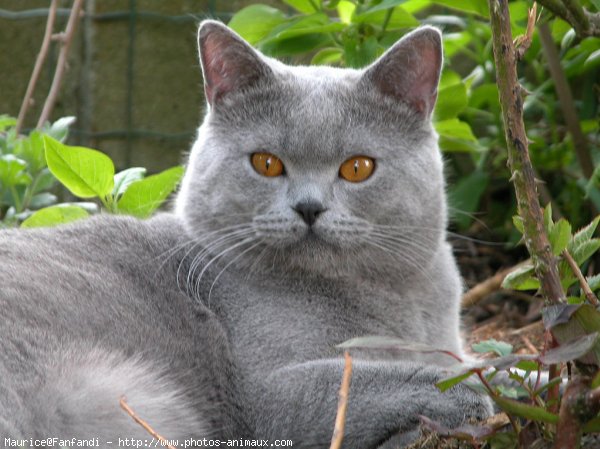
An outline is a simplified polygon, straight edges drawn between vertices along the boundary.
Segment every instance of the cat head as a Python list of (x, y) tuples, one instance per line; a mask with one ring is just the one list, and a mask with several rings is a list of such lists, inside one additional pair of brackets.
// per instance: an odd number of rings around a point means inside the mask
[(262, 55), (220, 22), (206, 21), (201, 24), (198, 37), (208, 110), (190, 156), (187, 170), (176, 204), (176, 212), (183, 220), (190, 235), (212, 255), (257, 267), (338, 276), (351, 276), (381, 270), (404, 274), (425, 268), (443, 240), (446, 217), (442, 160), (431, 121), (442, 63), (441, 35), (434, 27), (422, 27), (404, 37), (367, 68), (359, 70), (318, 66), (294, 68)]

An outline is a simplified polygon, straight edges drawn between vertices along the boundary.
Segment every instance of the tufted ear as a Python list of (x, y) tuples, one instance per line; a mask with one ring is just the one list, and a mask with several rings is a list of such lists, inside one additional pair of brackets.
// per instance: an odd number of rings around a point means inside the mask
[(443, 57), (442, 52), (441, 33), (433, 27), (421, 27), (405, 36), (395, 44), (367, 69), (362, 77), (364, 81), (372, 84), (384, 94), (395, 98), (410, 105), (413, 109), (427, 117), (431, 114), (435, 104)]
[(220, 22), (209, 20), (201, 22), (198, 34), (198, 42), (200, 57), (204, 79), (204, 85), (206, 98), (209, 104), (213, 105), (219, 102), (230, 93), (242, 90), (255, 84), (261, 79), (272, 75), (272, 71), (253, 48), (234, 32)]

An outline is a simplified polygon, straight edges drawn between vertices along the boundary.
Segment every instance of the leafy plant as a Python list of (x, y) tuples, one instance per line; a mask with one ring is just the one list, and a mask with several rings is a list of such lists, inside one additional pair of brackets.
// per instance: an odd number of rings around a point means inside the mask
[[(510, 24), (518, 46), (526, 42), (530, 50), (522, 52), (520, 82), (526, 95), (522, 104), (531, 158), (540, 176), (549, 181), (540, 187), (547, 204), (542, 225), (550, 240), (550, 256), (557, 259), (560, 282), (569, 299), (563, 304), (546, 305), (543, 312), (548, 346), (542, 355), (525, 356), (512, 353), (512, 346), (493, 340), (477, 343), (472, 350), (492, 353), (498, 356), (475, 365), (458, 363), (455, 374), (437, 385), (441, 390), (478, 378), (475, 388), (483, 389), (506, 414), (510, 428), (469, 425), (450, 430), (423, 417), (424, 424), (442, 434), (469, 441), (478, 448), (482, 443), (494, 448), (525, 447), (554, 440), (563, 445), (558, 435), (575, 422), (578, 427), (568, 444), (578, 441), (582, 433), (600, 431), (600, 376), (596, 375), (600, 362), (600, 314), (595, 292), (600, 290), (600, 275), (584, 276), (600, 246), (600, 240), (594, 237), (600, 217), (593, 218), (600, 209), (600, 170), (592, 165), (600, 158), (597, 142), (600, 128), (599, 109), (600, 37), (573, 12), (584, 7), (588, 18), (600, 8), (598, 2), (585, 0), (565, 2), (541, 1), (551, 9), (530, 17), (530, 1), (510, 1)], [(440, 148), (445, 152), (451, 183), (449, 188), (454, 224), (464, 232), (474, 227), (473, 212), (484, 211), (484, 225), (506, 241), (517, 244), (524, 229), (522, 218), (515, 214), (516, 204), (506, 181), (516, 175), (507, 168), (506, 143), (492, 52), (490, 14), (487, 0), (283, 0), (281, 7), (253, 4), (235, 14), (229, 25), (267, 55), (291, 58), (302, 63), (363, 67), (371, 62), (406, 32), (424, 22), (443, 28), (443, 44), (446, 58), (433, 120), (440, 137)], [(542, 285), (532, 262), (521, 266), (504, 279), (503, 288), (539, 291)], [(440, 350), (371, 336), (346, 342), (344, 348), (392, 348), (408, 351), (431, 352)], [(560, 365), (577, 366), (579, 373), (596, 376), (570, 380), (563, 396), (558, 390)], [(564, 98), (565, 85), (577, 98), (577, 110), (573, 99)], [(550, 381), (541, 383), (539, 372), (550, 370)], [(577, 416), (558, 410), (562, 401), (565, 410), (577, 410)], [(534, 19), (538, 19), (540, 33), (533, 33)], [(503, 376), (513, 382), (494, 382), (494, 378)], [(582, 117), (575, 125), (570, 110)]]
[(7, 116), (1, 116), (0, 124), (0, 225), (6, 227), (20, 225), (24, 227), (52, 226), (84, 218), (99, 211), (98, 203), (94, 202), (68, 202), (58, 204), (57, 196), (51, 193), (58, 181), (77, 198), (98, 201), (107, 212), (127, 214), (146, 219), (159, 207), (178, 184), (183, 174), (183, 167), (174, 167), (155, 175), (147, 176), (144, 168), (137, 167), (124, 170), (116, 174), (112, 160), (101, 152), (88, 148), (67, 146), (63, 142), (68, 137), (68, 127), (75, 119), (71, 117), (64, 118), (40, 130), (33, 131), (27, 136), (17, 135), (14, 128), (16, 120)]

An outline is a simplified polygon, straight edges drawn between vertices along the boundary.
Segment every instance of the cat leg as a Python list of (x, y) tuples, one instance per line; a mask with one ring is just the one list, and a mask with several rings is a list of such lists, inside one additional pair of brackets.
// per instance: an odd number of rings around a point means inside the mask
[[(396, 435), (405, 433), (409, 435), (419, 427), (419, 415), (423, 415), (454, 428), (471, 418), (482, 419), (490, 415), (493, 409), (488, 399), (460, 384), (443, 393), (435, 387), (435, 383), (446, 377), (447, 373), (437, 367), (410, 362), (381, 362), (354, 360), (343, 445), (345, 449), (363, 449), (376, 448)], [(256, 436), (260, 438), (291, 439), (295, 447), (318, 448), (328, 448), (331, 437), (337, 408), (338, 393), (344, 363), (341, 358), (308, 362), (289, 366), (275, 371), (263, 381), (264, 391), (255, 393), (261, 396), (257, 411)]]

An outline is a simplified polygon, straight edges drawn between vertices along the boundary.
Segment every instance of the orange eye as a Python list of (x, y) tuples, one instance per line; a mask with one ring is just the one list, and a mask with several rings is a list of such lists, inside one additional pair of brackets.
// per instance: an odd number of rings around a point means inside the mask
[(350, 182), (362, 182), (370, 177), (374, 170), (375, 162), (372, 158), (365, 156), (354, 156), (343, 163), (340, 167), (339, 173), (342, 178)]
[(251, 161), (254, 168), (258, 173), (264, 176), (269, 177), (274, 177), (282, 175), (284, 167), (280, 159), (274, 155), (270, 153), (253, 153), (251, 157)]

